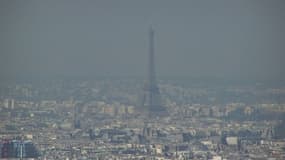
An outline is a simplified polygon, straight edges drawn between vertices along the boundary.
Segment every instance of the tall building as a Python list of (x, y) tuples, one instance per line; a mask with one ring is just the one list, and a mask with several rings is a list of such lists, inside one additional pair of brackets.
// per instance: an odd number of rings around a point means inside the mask
[(14, 109), (14, 99), (5, 99), (4, 104), (5, 108)]
[(0, 159), (3, 158), (21, 158), (19, 159), (28, 158), (37, 158), (39, 157), (39, 153), (34, 144), (30, 141), (12, 140), (5, 140), (0, 142)]
[(74, 107), (74, 128), (76, 129), (80, 129), (81, 127), (80, 119), (79, 114), (79, 104), (75, 104)]
[(167, 111), (166, 110), (161, 104), (161, 100), (159, 88), (158, 88), (156, 80), (155, 67), (155, 62), (154, 57), (155, 59), (154, 52), (154, 30), (151, 28), (150, 27), (149, 34), (149, 50), (148, 78), (144, 88), (143, 103), (143, 108), (145, 108), (149, 114), (149, 116), (162, 116), (167, 115)]

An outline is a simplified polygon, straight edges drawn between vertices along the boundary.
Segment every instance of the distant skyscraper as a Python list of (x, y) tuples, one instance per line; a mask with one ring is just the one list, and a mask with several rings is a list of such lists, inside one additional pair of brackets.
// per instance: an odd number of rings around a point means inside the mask
[(30, 141), (12, 140), (5, 140), (0, 142), (0, 159), (5, 158), (18, 158), (22, 159), (31, 158), (31, 159), (40, 157), (39, 156), (39, 153), (34, 144)]
[(14, 99), (5, 99), (5, 104), (4, 102), (5, 108), (14, 109)]
[(166, 110), (161, 104), (161, 99), (159, 89), (156, 82), (155, 71), (154, 51), (154, 30), (151, 28), (150, 27), (149, 34), (149, 55), (148, 74), (148, 79), (146, 84), (144, 88), (143, 103), (143, 107), (146, 108), (149, 113), (150, 116), (156, 116), (167, 115), (167, 111)]
[(74, 106), (74, 128), (76, 129), (80, 129), (81, 127), (80, 119), (79, 114), (79, 104), (73, 104)]

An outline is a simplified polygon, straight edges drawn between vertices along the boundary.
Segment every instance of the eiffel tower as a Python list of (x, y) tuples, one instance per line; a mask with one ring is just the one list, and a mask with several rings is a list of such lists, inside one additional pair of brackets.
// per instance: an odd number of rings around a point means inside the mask
[(154, 31), (151, 27), (149, 30), (149, 56), (148, 73), (148, 77), (147, 82), (144, 87), (143, 102), (142, 106), (143, 106), (144, 109), (146, 109), (149, 115), (149, 116), (154, 117), (163, 116), (168, 115), (168, 114), (165, 108), (161, 104), (161, 98), (159, 89), (156, 82), (155, 71), (154, 51)]

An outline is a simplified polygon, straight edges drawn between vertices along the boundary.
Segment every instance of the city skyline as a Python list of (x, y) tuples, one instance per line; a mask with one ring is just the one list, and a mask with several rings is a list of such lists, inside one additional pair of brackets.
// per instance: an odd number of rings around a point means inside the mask
[(9, 158), (49, 160), (66, 159), (87, 159), (102, 160), (106, 159), (127, 160), (237, 160), (243, 159), (276, 160), (285, 160), (285, 154), (285, 57), (285, 0), (140, 0), (98, 0), (88, 1), (66, 0), (0, 0), (0, 159)]

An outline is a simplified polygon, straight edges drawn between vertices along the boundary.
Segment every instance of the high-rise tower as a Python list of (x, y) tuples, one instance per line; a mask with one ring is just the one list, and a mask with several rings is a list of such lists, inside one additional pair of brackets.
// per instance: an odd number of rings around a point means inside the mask
[(159, 89), (156, 82), (155, 72), (154, 47), (154, 30), (151, 28), (150, 27), (149, 34), (149, 56), (148, 73), (148, 77), (147, 82), (144, 88), (143, 103), (143, 107), (146, 108), (149, 113), (150, 116), (157, 116), (166, 115), (167, 113), (166, 109), (161, 105), (161, 99)]
[(80, 119), (79, 114), (79, 104), (74, 104), (74, 128), (76, 129), (80, 129), (81, 127)]

